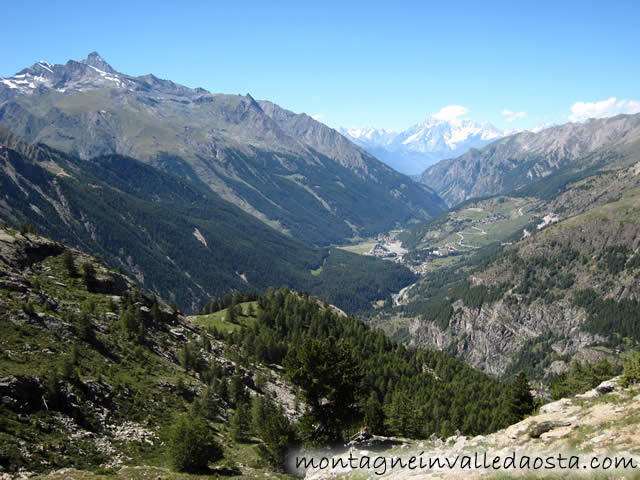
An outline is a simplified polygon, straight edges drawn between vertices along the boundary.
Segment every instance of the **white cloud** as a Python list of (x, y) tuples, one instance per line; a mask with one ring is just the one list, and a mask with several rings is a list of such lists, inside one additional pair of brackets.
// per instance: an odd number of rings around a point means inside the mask
[(460, 116), (466, 115), (469, 111), (468, 109), (462, 106), (458, 105), (451, 105), (444, 107), (437, 113), (432, 115), (432, 117), (439, 120), (448, 121), (454, 120)]
[(593, 118), (601, 118), (613, 116), (620, 114), (629, 114), (640, 113), (640, 101), (632, 100), (617, 100), (615, 96), (608, 99), (597, 102), (576, 102), (571, 108), (572, 113), (569, 117), (569, 121), (578, 122)]
[(506, 109), (504, 110), (503, 110), (502, 114), (507, 122), (512, 122), (518, 119), (526, 117), (526, 112), (522, 111), (518, 112), (514, 112), (510, 110)]
[(311, 116), (314, 120), (319, 121), (325, 118), (325, 115), (320, 113), (316, 114), (311, 115)]

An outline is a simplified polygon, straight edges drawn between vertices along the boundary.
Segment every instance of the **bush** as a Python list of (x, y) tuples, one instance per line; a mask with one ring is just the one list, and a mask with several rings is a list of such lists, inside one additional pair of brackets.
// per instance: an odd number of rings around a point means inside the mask
[(640, 354), (636, 353), (633, 357), (629, 358), (625, 363), (623, 373), (621, 379), (621, 385), (626, 388), (631, 385), (636, 384), (640, 382)]
[(168, 446), (171, 465), (176, 471), (187, 472), (202, 472), (207, 470), (209, 462), (218, 461), (222, 456), (222, 449), (219, 444), (215, 441), (205, 421), (201, 418), (190, 418), (186, 416), (180, 416), (172, 429)]
[(67, 272), (68, 277), (73, 278), (78, 276), (78, 274), (73, 255), (70, 250), (66, 250), (62, 255), (62, 261), (63, 265)]
[(86, 286), (89, 288), (95, 283), (96, 279), (96, 272), (95, 268), (92, 263), (86, 263), (82, 265), (82, 276)]

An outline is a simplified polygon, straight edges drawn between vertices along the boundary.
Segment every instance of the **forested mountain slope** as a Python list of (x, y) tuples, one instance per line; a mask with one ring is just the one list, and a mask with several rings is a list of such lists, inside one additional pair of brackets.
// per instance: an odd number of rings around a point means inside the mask
[[(640, 163), (630, 167), (598, 174), (570, 183), (560, 193), (541, 201), (537, 199), (521, 204), (526, 197), (471, 202), (460, 208), (482, 218), (481, 206), (512, 204), (512, 210), (532, 209), (528, 220), (524, 217), (493, 216), (484, 224), (478, 223), (475, 232), (480, 240), (499, 220), (510, 226), (511, 240), (484, 246), (472, 237), (473, 227), (451, 221), (436, 223), (421, 232), (426, 243), (442, 229), (450, 228), (465, 232), (468, 249), (433, 261), (444, 262), (445, 258), (466, 260), (426, 276), (409, 291), (407, 304), (399, 309), (405, 317), (408, 338), (412, 343), (436, 346), (479, 368), (497, 375), (511, 375), (522, 369), (539, 378), (563, 372), (572, 359), (587, 361), (604, 358), (614, 361), (626, 350), (636, 349), (639, 340), (640, 254)], [(523, 228), (521, 217), (528, 222)], [(533, 186), (526, 191), (535, 193)]]
[[(287, 289), (268, 290), (264, 296), (236, 294), (221, 312), (187, 318), (166, 307), (157, 297), (145, 293), (128, 278), (105, 267), (99, 257), (93, 257), (38, 236), (0, 228), (0, 364), (3, 376), (0, 380), (0, 472), (46, 472), (70, 467), (80, 470), (174, 478), (168, 468), (242, 478), (264, 478), (266, 473), (283, 469), (285, 452), (295, 446), (341, 442), (364, 424), (377, 433), (423, 437), (435, 433), (448, 435), (458, 429), (466, 433), (485, 433), (506, 425), (526, 413), (517, 399), (523, 393), (438, 352), (410, 350), (391, 342), (381, 333), (313, 298)], [(82, 472), (62, 470), (66, 478), (81, 478)], [(210, 318), (220, 313), (225, 320)]]
[[(127, 157), (112, 155), (84, 161), (42, 145), (26, 144), (6, 130), (0, 130), (0, 181), (1, 189), (0, 218), (17, 227), (22, 223), (31, 223), (42, 233), (86, 251), (101, 254), (110, 265), (124, 269), (150, 290), (189, 311), (198, 310), (209, 298), (240, 290), (263, 290), (271, 285), (287, 285), (314, 293), (352, 312), (364, 309), (414, 280), (414, 276), (403, 266), (362, 258), (351, 254), (312, 247), (276, 231), (205, 188)], [(360, 272), (361, 276), (350, 275), (352, 271)]]

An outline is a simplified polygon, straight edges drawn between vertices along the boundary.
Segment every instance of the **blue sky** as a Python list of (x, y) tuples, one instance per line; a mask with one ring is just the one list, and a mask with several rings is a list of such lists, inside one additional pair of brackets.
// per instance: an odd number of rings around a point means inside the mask
[(623, 112), (640, 111), (640, 2), (513, 2), (388, 2), (163, 2), (8, 2), (3, 5), (3, 47), (0, 51), (0, 76), (9, 76), (41, 59), (54, 63), (83, 58), (95, 49), (118, 71), (136, 75), (150, 73), (193, 87), (199, 86), (214, 92), (252, 94), (255, 98), (271, 100), (288, 109), (317, 116), (330, 126), (362, 127), (368, 125), (399, 130), (405, 128), (450, 105), (464, 107), (452, 110), (479, 121), (490, 121), (500, 128), (528, 128), (545, 123), (557, 123)]

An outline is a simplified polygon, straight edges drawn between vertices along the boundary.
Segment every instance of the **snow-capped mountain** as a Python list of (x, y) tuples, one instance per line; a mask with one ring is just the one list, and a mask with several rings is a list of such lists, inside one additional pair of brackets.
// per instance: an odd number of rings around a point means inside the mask
[(472, 120), (466, 119), (441, 120), (431, 117), (424, 122), (416, 125), (401, 133), (395, 140), (411, 151), (433, 153), (443, 151), (447, 151), (455, 153), (462, 153), (470, 147), (482, 143), (487, 143), (492, 140), (500, 137), (503, 133), (488, 122), (480, 124)]
[(126, 78), (127, 76), (119, 74), (94, 51), (83, 62), (70, 61), (63, 65), (55, 65), (45, 61), (40, 61), (9, 78), (0, 78), (0, 101), (20, 95), (28, 95), (40, 88), (54, 89), (63, 93), (69, 91), (80, 91), (98, 88), (103, 86), (108, 88), (132, 86), (132, 82)]
[(469, 119), (442, 119), (434, 117), (429, 117), (423, 122), (416, 124), (404, 131), (398, 132), (370, 127), (362, 129), (340, 129), (341, 133), (400, 172), (412, 175), (418, 174), (434, 163), (445, 158), (457, 157), (471, 148), (479, 148), (496, 139), (502, 137), (504, 133), (488, 122), (479, 123)]
[(11, 77), (5, 78), (0, 77), (0, 103), (16, 97), (27, 96), (47, 89), (66, 94), (81, 92), (103, 88), (147, 92), (151, 91), (163, 94), (196, 96), (206, 92), (201, 89), (190, 89), (167, 80), (162, 80), (152, 75), (146, 75), (138, 77), (130, 76), (116, 71), (96, 52), (92, 52), (87, 58), (81, 61), (70, 60), (65, 64), (54, 64), (44, 61), (40, 61)]
[(377, 146), (388, 145), (395, 139), (398, 134), (392, 130), (378, 129), (371, 127), (366, 127), (361, 129), (340, 129), (340, 133), (346, 136), (357, 143), (375, 145)]

